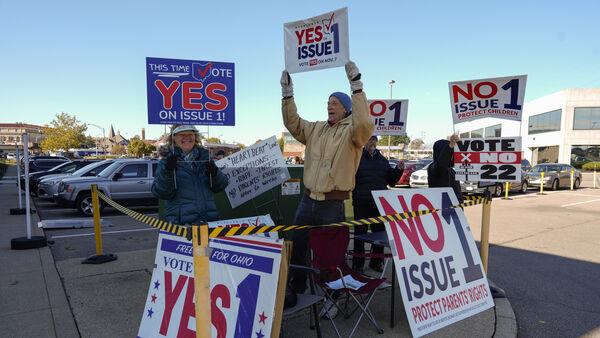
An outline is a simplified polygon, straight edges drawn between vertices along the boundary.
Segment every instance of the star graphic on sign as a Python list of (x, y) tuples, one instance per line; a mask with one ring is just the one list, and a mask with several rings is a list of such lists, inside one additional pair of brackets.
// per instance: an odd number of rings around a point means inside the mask
[(152, 298), (151, 301), (152, 303), (156, 303), (156, 300), (157, 298), (156, 294), (154, 294), (150, 297)]
[(154, 312), (151, 307), (149, 310), (148, 308), (148, 314), (147, 316), (151, 318)]
[(263, 338), (264, 336), (263, 332), (262, 334), (262, 329), (257, 332), (255, 332), (257, 336), (256, 338)]
[(154, 289), (158, 289), (160, 285), (159, 281), (158, 280), (154, 282)]
[(268, 317), (266, 315), (265, 317), (264, 310), (259, 316), (259, 323), (266, 324), (266, 322), (265, 322)]

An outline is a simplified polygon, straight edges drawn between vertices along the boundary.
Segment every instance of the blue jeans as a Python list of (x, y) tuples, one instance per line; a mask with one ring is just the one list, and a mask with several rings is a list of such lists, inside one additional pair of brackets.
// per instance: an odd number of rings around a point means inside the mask
[[(308, 195), (304, 195), (296, 212), (293, 225), (321, 225), (340, 222), (345, 220), (344, 204), (342, 200), (331, 200), (319, 201), (311, 199)], [(308, 255), (309, 229), (294, 231), (292, 238), (293, 244), (291, 262), (292, 264), (308, 266), (309, 262)], [(294, 269), (291, 274), (290, 285), (291, 289), (297, 293), (303, 293), (306, 289), (307, 276), (306, 272)]]

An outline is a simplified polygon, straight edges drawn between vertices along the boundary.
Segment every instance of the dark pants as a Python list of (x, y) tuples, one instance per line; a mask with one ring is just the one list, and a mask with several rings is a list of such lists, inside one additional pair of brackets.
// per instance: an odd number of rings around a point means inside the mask
[[(376, 205), (367, 206), (363, 205), (356, 205), (353, 207), (354, 215), (354, 219), (361, 219), (375, 217), (380, 215)], [(365, 252), (364, 246), (364, 242), (356, 239), (354, 239), (354, 252), (361, 254)], [(357, 225), (354, 229), (354, 235), (366, 234), (369, 226), (365, 225)], [(376, 232), (385, 231), (384, 223), (370, 224), (371, 232)], [(363, 267), (365, 259), (360, 257), (353, 257), (353, 267)], [(383, 246), (372, 245), (372, 253), (383, 253)], [(382, 259), (380, 258), (372, 258), (369, 264), (382, 264)]]
[[(340, 222), (345, 219), (344, 206), (343, 201), (337, 200), (316, 201), (304, 194), (296, 213), (294, 220), (294, 225), (321, 225)], [(309, 260), (308, 253), (309, 229), (294, 231), (292, 236), (293, 246), (292, 251), (291, 264), (309, 266)], [(290, 284), (291, 289), (297, 293), (303, 293), (307, 287), (307, 275), (305, 271), (291, 269)]]

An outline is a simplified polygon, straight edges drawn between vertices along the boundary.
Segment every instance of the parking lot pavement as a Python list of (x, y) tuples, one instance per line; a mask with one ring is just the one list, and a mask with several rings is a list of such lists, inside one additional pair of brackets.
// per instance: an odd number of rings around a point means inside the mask
[[(585, 335), (600, 336), (600, 296), (598, 285), (600, 278), (600, 189), (585, 188), (574, 191), (569, 190), (549, 191), (543, 196), (531, 191), (527, 194), (512, 196), (512, 200), (493, 199), (491, 213), (489, 267), (488, 276), (504, 289), (514, 309), (519, 327), (519, 337), (572, 337)], [(480, 236), (481, 206), (465, 208), (474, 236), (478, 241)]]

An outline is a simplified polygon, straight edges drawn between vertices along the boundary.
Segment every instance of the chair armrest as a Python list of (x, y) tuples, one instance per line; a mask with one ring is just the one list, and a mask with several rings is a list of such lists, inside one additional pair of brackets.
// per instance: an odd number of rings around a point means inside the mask
[(387, 254), (373, 253), (358, 253), (350, 252), (346, 254), (353, 257), (361, 257), (380, 258), (388, 258), (392, 257), (392, 254), (388, 253)]

